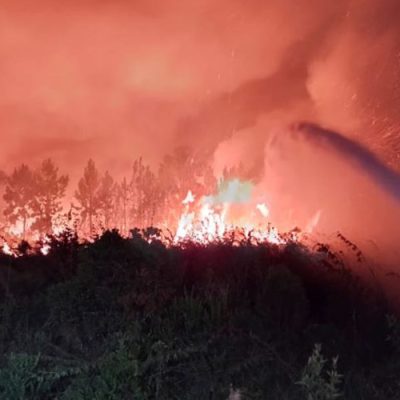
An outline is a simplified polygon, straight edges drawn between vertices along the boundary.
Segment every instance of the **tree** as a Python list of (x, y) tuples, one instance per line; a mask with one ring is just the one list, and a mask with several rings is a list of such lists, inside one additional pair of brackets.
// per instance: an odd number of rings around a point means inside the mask
[(190, 189), (197, 199), (205, 195), (212, 194), (216, 189), (216, 180), (209, 162), (209, 157), (205, 154), (195, 153), (186, 147), (177, 147), (173, 153), (166, 156), (160, 166), (159, 173), (159, 177), (164, 195), (165, 207), (168, 212), (169, 225), (174, 222), (170, 218), (176, 221), (178, 217), (174, 215), (174, 211), (181, 211), (177, 205), (180, 205)]
[(85, 167), (83, 176), (78, 183), (78, 189), (75, 193), (75, 197), (78, 201), (80, 205), (82, 223), (88, 222), (90, 235), (94, 233), (94, 221), (98, 214), (100, 209), (101, 203), (99, 192), (100, 181), (99, 174), (94, 162), (91, 158)]
[(144, 165), (141, 157), (134, 162), (130, 184), (131, 200), (131, 214), (133, 226), (144, 228), (153, 225), (157, 209), (161, 203), (161, 189), (156, 177), (148, 165)]
[(130, 185), (131, 195), (131, 214), (133, 226), (138, 227), (142, 227), (144, 218), (145, 200), (145, 193), (146, 177), (145, 179), (146, 168), (143, 163), (141, 156), (139, 159), (135, 160), (133, 165)]
[(49, 234), (53, 233), (53, 225), (54, 219), (62, 210), (62, 199), (65, 195), (66, 188), (69, 181), (68, 175), (59, 175), (59, 171), (51, 159), (46, 159), (42, 164), (38, 171), (34, 174), (35, 184), (35, 192), (32, 205), (33, 217), (36, 219), (31, 228), (37, 229), (41, 234)]
[(35, 182), (34, 175), (28, 166), (23, 163), (21, 166), (15, 169), (12, 174), (8, 177), (4, 195), (3, 197), (7, 205), (4, 211), (4, 214), (9, 224), (13, 225), (19, 222), (22, 224), (21, 233), (22, 238), (25, 239), (29, 220), (33, 215), (33, 206), (35, 190)]
[(125, 176), (122, 181), (116, 189), (117, 191), (117, 204), (120, 205), (120, 211), (116, 210), (118, 215), (117, 218), (122, 234), (126, 235), (128, 231), (128, 206), (130, 199), (130, 187)]
[[(0, 191), (3, 195), (5, 192), (5, 188), (7, 184), (8, 177), (4, 171), (0, 170)], [(5, 231), (4, 231), (7, 226), (7, 221), (5, 215), (4, 217), (4, 213), (0, 213), (0, 232), (5, 233)], [(6, 203), (3, 197), (4, 196), (0, 196), (0, 209), (3, 210), (6, 208)]]
[(101, 180), (98, 194), (99, 198), (99, 209), (104, 219), (104, 226), (107, 230), (111, 228), (111, 223), (115, 201), (115, 196), (116, 186), (114, 180), (111, 176), (107, 170)]
[(162, 216), (165, 211), (163, 208), (164, 200), (164, 194), (161, 186), (160, 181), (156, 175), (148, 168), (147, 168), (145, 172), (145, 181), (146, 183), (144, 195), (144, 201), (146, 205), (145, 212), (145, 227), (154, 226), (156, 222), (161, 222)]

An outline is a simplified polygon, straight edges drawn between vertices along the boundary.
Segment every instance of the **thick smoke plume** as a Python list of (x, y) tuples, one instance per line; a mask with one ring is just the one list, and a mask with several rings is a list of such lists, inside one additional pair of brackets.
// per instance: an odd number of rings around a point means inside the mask
[(258, 194), (264, 194), (270, 207), (271, 216), (280, 228), (289, 229), (294, 226), (305, 228), (309, 227), (322, 240), (331, 239), (339, 232), (352, 239), (368, 254), (379, 252), (380, 259), (385, 255), (390, 264), (399, 258), (397, 247), (400, 233), (399, 174), (385, 165), (381, 160), (358, 143), (336, 132), (324, 129), (314, 124), (298, 123), (290, 126), (280, 126), (265, 130), (264, 165), (262, 177), (257, 186)]
[[(327, 3), (316, 0), (201, 1), (110, 0), (57, 2), (42, 0), (37, 2), (0, 0), (0, 51), (2, 58), (0, 69), (0, 124), (2, 139), (2, 167), (7, 168), (19, 161), (36, 162), (51, 155), (77, 175), (90, 155), (109, 170), (120, 171), (130, 165), (132, 159), (140, 155), (155, 163), (167, 152), (182, 143), (212, 149), (235, 132), (255, 126), (260, 117), (281, 111), (284, 119), (290, 116), (317, 122), (359, 137), (360, 141), (395, 164), (398, 139), (400, 4), (397, 0), (341, 0)], [(257, 141), (259, 137), (253, 129), (246, 140)]]

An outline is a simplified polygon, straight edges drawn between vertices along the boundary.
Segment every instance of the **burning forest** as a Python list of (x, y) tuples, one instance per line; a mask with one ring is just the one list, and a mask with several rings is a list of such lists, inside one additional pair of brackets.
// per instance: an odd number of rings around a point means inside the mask
[(236, 400), (241, 399), (375, 400), (400, 398), (399, 382), (400, 338), (400, 251), (400, 6), (397, 0), (339, 0), (331, 3), (315, 0), (228, 0), (214, 1), (143, 0), (0, 1), (0, 340), (0, 398), (9, 400), (36, 399)]
[[(155, 228), (165, 243), (197, 242), (203, 244), (222, 241), (229, 237), (246, 239), (255, 243), (266, 242), (286, 245), (289, 241), (326, 240), (337, 233), (347, 235), (357, 241), (367, 254), (372, 251), (367, 242), (374, 241), (374, 247), (387, 252), (388, 262), (397, 256), (396, 250), (399, 217), (398, 212), (400, 174), (386, 165), (365, 148), (339, 134), (305, 122), (288, 128), (283, 138), (270, 135), (264, 171), (254, 172), (241, 163), (230, 168), (225, 167), (217, 177), (211, 158), (185, 147), (177, 148), (163, 159), (155, 172), (141, 157), (134, 161), (131, 168), (118, 180), (107, 171), (100, 171), (93, 160), (88, 161), (73, 189), (68, 175), (61, 173), (53, 160), (47, 158), (36, 169), (22, 163), (9, 174), (2, 173), (3, 209), (1, 234), (4, 253), (17, 255), (16, 249), (21, 241), (46, 252), (48, 239), (69, 230), (75, 231), (81, 241), (92, 240), (108, 230), (118, 230), (122, 236), (128, 237), (132, 229)], [(321, 155), (324, 159), (324, 175), (312, 170), (314, 163), (321, 161)], [(288, 161), (284, 159), (294, 151), (298, 153)], [(306, 160), (311, 163), (310, 167), (300, 167)], [(361, 202), (368, 197), (369, 202), (365, 205)]]

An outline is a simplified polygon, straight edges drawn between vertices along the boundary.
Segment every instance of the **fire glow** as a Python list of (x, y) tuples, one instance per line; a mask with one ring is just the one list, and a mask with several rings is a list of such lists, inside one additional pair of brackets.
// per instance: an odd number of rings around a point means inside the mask
[[(269, 222), (270, 211), (266, 203), (254, 203), (252, 196), (253, 184), (235, 179), (221, 182), (216, 194), (212, 195), (197, 197), (192, 190), (188, 191), (185, 197), (181, 202), (182, 211), (177, 221), (172, 242), (164, 241), (165, 245), (183, 246), (187, 243), (195, 243), (205, 245), (222, 242), (229, 239), (233, 244), (237, 241), (246, 240), (246, 242), (258, 245), (265, 243), (279, 245), (284, 245), (290, 242), (294, 242), (300, 240), (299, 231), (294, 230), (287, 234), (280, 234), (277, 228)], [(37, 236), (29, 237), (27, 241), (33, 244), (34, 248), (42, 255), (47, 256), (51, 249), (51, 237), (47, 235), (41, 238)], [(3, 238), (2, 253), (14, 257), (19, 257), (18, 246)], [(56, 222), (53, 227), (53, 232), (56, 237), (62, 235), (66, 228)], [(307, 228), (309, 232), (317, 225), (320, 213), (317, 213)], [(8, 232), (11, 238), (16, 237), (16, 229), (13, 225)], [(89, 241), (93, 238), (80, 236), (82, 241)], [(241, 213), (233, 212), (235, 208), (239, 208)], [(154, 238), (147, 239), (151, 242)]]
[[(281, 235), (276, 227), (272, 226), (268, 220), (269, 214), (268, 206), (264, 203), (257, 203), (252, 211), (246, 203), (250, 203), (251, 197), (251, 184), (246, 182), (242, 182), (236, 179), (223, 183), (220, 187), (218, 194), (214, 196), (204, 196), (198, 202), (190, 189), (182, 203), (184, 209), (179, 219), (178, 225), (174, 239), (174, 244), (181, 244), (185, 242), (192, 242), (204, 244), (222, 241), (228, 237), (241, 237), (256, 243), (285, 244), (289, 241), (295, 241), (298, 239), (297, 235), (294, 231), (289, 235)], [(244, 205), (244, 209), (245, 213), (252, 215), (252, 218), (239, 218), (239, 221), (235, 221), (235, 218), (230, 218), (230, 208), (237, 204)]]
[[(17, 241), (26, 240), (38, 249), (44, 236), (61, 234), (65, 225), (76, 230), (82, 242), (113, 228), (128, 238), (130, 229), (154, 226), (171, 232), (171, 241), (177, 244), (190, 240), (207, 243), (220, 240), (233, 232), (239, 235), (280, 243), (288, 230), (298, 227), (308, 234), (317, 231), (327, 235), (339, 231), (375, 251), (375, 244), (398, 263), (398, 240), (400, 227), (399, 64), (400, 3), (394, 0), (319, 2), (262, 1), (254, 2), (233, 1), (205, 2), (110, 1), (94, 8), (91, 2), (31, 2), (21, 1), (1, 7), (0, 50), (2, 57), (0, 121), (2, 140), (0, 173), (0, 232), (7, 240), (6, 253), (14, 250)], [(224, 176), (225, 182), (215, 191), (214, 178)], [(56, 230), (54, 220), (59, 214), (64, 220)], [(56, 162), (38, 165), (39, 160), (50, 158)], [(81, 169), (89, 158), (95, 160), (86, 167), (82, 176)]]

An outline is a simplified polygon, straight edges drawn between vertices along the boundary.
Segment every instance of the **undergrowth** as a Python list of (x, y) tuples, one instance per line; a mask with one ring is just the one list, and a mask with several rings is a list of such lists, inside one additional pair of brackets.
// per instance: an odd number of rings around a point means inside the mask
[[(354, 274), (344, 260), (327, 246), (319, 243), (313, 251), (293, 242), (285, 246), (224, 242), (206, 246), (190, 243), (180, 246), (166, 246), (147, 231), (142, 233), (136, 229), (130, 238), (124, 239), (116, 232), (106, 232), (93, 243), (79, 244), (73, 234), (54, 239), (49, 256), (28, 252), (18, 258), (0, 255), (0, 398), (7, 400), (38, 399), (80, 400), (107, 399), (164, 400), (264, 399), (273, 400), (400, 399), (400, 325), (380, 292)], [(357, 252), (357, 262), (363, 261)]]

